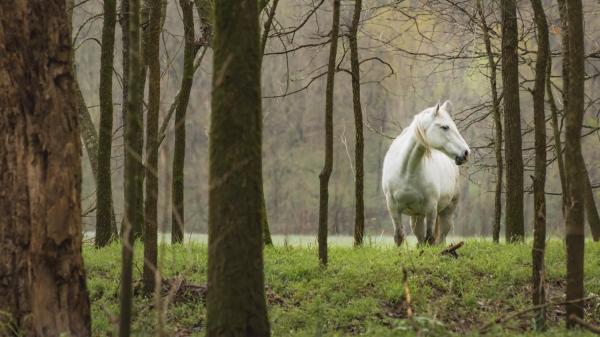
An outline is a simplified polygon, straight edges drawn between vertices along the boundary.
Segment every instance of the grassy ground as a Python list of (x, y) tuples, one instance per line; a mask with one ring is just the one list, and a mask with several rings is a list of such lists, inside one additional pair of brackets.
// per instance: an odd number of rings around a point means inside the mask
[[(453, 336), (476, 335), (483, 325), (499, 316), (529, 307), (530, 245), (495, 245), (486, 241), (470, 240), (459, 251), (460, 257), (456, 259), (439, 255), (440, 246), (422, 249), (372, 245), (359, 249), (337, 245), (330, 249), (330, 266), (326, 269), (319, 268), (315, 246), (280, 246), (265, 249), (265, 276), (270, 318), (273, 336), (349, 336), (354, 335), (380, 337), (393, 336)], [(163, 276), (172, 280), (178, 273), (185, 280), (170, 303), (166, 317), (169, 336), (204, 336), (205, 316), (203, 297), (206, 274), (207, 251), (205, 243), (191, 243), (181, 246), (163, 245), (161, 267)], [(118, 293), (120, 266), (120, 248), (117, 244), (98, 251), (88, 244), (84, 249), (90, 295), (92, 300), (94, 336), (107, 336), (114, 332), (116, 314), (118, 310)], [(549, 299), (554, 302), (563, 299), (565, 283), (565, 249), (561, 241), (550, 241), (546, 259)], [(135, 297), (133, 331), (135, 336), (153, 336), (157, 321), (152, 298), (145, 298), (137, 292)], [(600, 294), (600, 244), (588, 242), (586, 246), (585, 284), (587, 295)], [(492, 327), (486, 336), (541, 335), (531, 331), (531, 314)], [(583, 332), (567, 333), (564, 329), (564, 307), (548, 307), (550, 330), (544, 336), (586, 336)], [(402, 280), (402, 267), (407, 268), (414, 315), (412, 320), (406, 319), (406, 305)], [(586, 304), (586, 320), (600, 325), (600, 299), (595, 298)], [(141, 245), (136, 250), (135, 279), (141, 278)]]

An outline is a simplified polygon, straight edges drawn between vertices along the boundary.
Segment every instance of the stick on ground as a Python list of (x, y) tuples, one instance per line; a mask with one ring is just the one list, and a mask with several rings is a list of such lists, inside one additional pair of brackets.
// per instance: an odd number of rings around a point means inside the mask
[(464, 245), (464, 241), (461, 241), (461, 242), (454, 244), (451, 245), (440, 252), (441, 255), (449, 255), (456, 258), (458, 257), (458, 253), (456, 251)]
[(585, 329), (593, 333), (600, 335), (600, 327), (599, 327), (587, 322), (573, 314), (572, 313), (569, 317), (570, 320), (576, 323), (581, 326)]
[(408, 319), (411, 319), (413, 315), (412, 304), (410, 289), (408, 285), (408, 274), (407, 270), (403, 267), (402, 269), (403, 275), (403, 284), (405, 296), (405, 300), (407, 305), (406, 314)]

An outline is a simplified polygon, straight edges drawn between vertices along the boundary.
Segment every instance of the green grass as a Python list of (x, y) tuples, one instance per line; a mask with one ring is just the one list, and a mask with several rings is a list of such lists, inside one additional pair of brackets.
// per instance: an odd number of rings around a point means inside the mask
[[(327, 269), (319, 268), (315, 246), (280, 246), (265, 249), (265, 277), (271, 325), (273, 336), (345, 336), (354, 335), (380, 337), (393, 336), (453, 336), (476, 335), (480, 327), (498, 316), (530, 306), (529, 288), (531, 249), (529, 244), (497, 245), (481, 240), (469, 240), (459, 251), (460, 257), (456, 259), (439, 255), (440, 247), (399, 249), (389, 246), (369, 246), (358, 249), (344, 246), (333, 246), (330, 250), (330, 263)], [(114, 331), (114, 319), (118, 312), (118, 295), (120, 264), (120, 247), (116, 244), (99, 251), (88, 245), (83, 248), (88, 277), (88, 286), (92, 303), (94, 336), (105, 336)], [(182, 246), (162, 245), (161, 269), (164, 277), (172, 278), (179, 274), (190, 284), (205, 285), (206, 278), (207, 246), (201, 243), (190, 243)], [(169, 335), (184, 336), (204, 336), (206, 309), (200, 296), (176, 296), (170, 305), (166, 317)], [(546, 260), (549, 299), (554, 302), (563, 299), (565, 281), (565, 250), (562, 242), (553, 239), (548, 245)], [(156, 327), (156, 316), (151, 298), (145, 298), (138, 293), (134, 301), (133, 336), (152, 336)], [(588, 242), (586, 246), (585, 284), (587, 295), (600, 294), (600, 244)], [(490, 336), (540, 336), (532, 330), (531, 314), (494, 327), (485, 335)], [(564, 330), (564, 308), (557, 306), (548, 308), (550, 329), (544, 336), (586, 336), (583, 332), (568, 332)], [(402, 281), (402, 267), (407, 269), (414, 313), (413, 320), (406, 319), (406, 306)], [(586, 320), (600, 324), (600, 300), (595, 299), (586, 306)], [(136, 246), (135, 280), (141, 277), (141, 246)]]

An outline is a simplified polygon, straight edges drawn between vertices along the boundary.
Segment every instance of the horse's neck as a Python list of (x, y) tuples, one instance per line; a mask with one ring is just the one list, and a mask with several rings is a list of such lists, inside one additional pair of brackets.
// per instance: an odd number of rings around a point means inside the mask
[(427, 156), (430, 156), (431, 152), (430, 148), (426, 145), (426, 141), (424, 137), (423, 131), (420, 127), (418, 121), (415, 120), (410, 127), (407, 143), (407, 150), (403, 153), (407, 156), (403, 161), (403, 165), (402, 169), (404, 173), (411, 175), (417, 172), (422, 163)]

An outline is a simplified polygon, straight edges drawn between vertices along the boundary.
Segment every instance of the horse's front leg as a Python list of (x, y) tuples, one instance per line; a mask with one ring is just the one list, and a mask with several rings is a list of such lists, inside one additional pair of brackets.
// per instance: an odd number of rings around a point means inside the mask
[(425, 243), (429, 245), (433, 245), (435, 242), (435, 236), (433, 231), (437, 217), (437, 205), (434, 205), (431, 210), (428, 211), (425, 218), (426, 226)]

